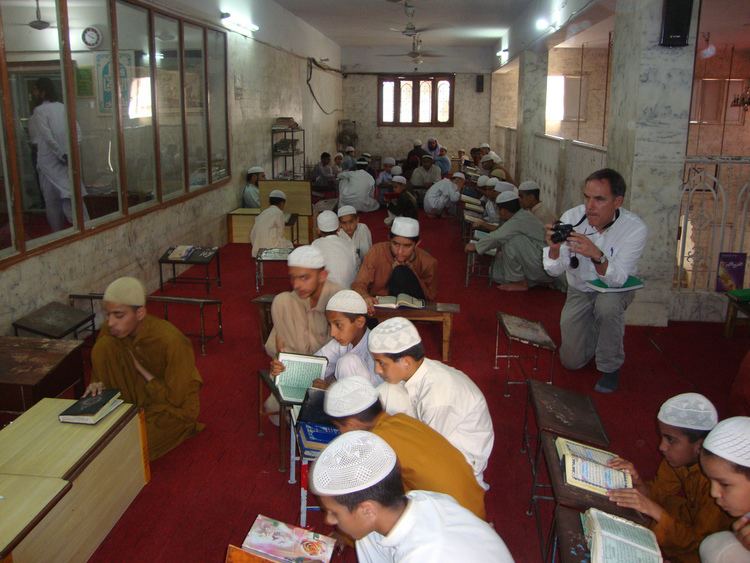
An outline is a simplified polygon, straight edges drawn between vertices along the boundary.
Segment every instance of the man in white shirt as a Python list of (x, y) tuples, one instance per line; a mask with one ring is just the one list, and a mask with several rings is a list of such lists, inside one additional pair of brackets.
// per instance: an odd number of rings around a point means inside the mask
[(320, 237), (312, 242), (312, 246), (319, 250), (324, 258), (329, 280), (345, 289), (349, 289), (357, 273), (357, 264), (355, 248), (351, 241), (340, 238), (337, 233), (339, 226), (338, 216), (333, 211), (325, 210), (317, 216), (317, 226)]
[(529, 211), (541, 221), (544, 225), (554, 223), (557, 217), (544, 203), (540, 201), (540, 187), (534, 180), (528, 180), (521, 183), (518, 188), (518, 193), (521, 207)]
[(583, 192), (585, 203), (566, 211), (561, 218), (561, 223), (575, 226), (573, 231), (564, 242), (552, 241), (553, 225), (547, 225), (547, 246), (543, 252), (545, 270), (553, 277), (566, 273), (568, 285), (567, 298), (561, 314), (561, 337), (560, 360), (567, 369), (581, 369), (594, 357), (601, 376), (595, 387), (597, 392), (610, 393), (618, 389), (619, 371), (625, 359), (623, 341), (625, 326), (625, 311), (634, 298), (634, 291), (600, 293), (588, 287), (585, 282), (598, 279), (610, 287), (622, 287), (630, 275), (635, 275), (647, 238), (647, 228), (644, 222), (634, 214), (622, 208), (626, 187), (624, 179), (616, 171), (606, 168), (591, 174), (586, 180)]
[(360, 222), (355, 207), (346, 205), (339, 208), (337, 213), (339, 220), (339, 225), (338, 236), (343, 239), (352, 243), (354, 246), (357, 258), (357, 268), (361, 264), (362, 260), (372, 246), (372, 238), (370, 228), (365, 224)]
[(256, 258), (259, 249), (264, 248), (293, 248), (292, 242), (285, 238), (285, 219), (283, 211), (286, 201), (286, 196), (284, 192), (280, 190), (272, 190), (269, 195), (269, 206), (257, 216), (250, 234), (250, 242), (252, 246), (251, 255)]
[(246, 181), (242, 196), (243, 207), (248, 208), (261, 208), (259, 188), (258, 184), (260, 180), (265, 180), (265, 176), (264, 169), (260, 166), (252, 166), (247, 170)]
[(366, 212), (374, 211), (379, 209), (379, 203), (373, 198), (375, 181), (371, 175), (365, 170), (344, 171), (337, 176), (339, 193), (339, 206), (349, 205), (354, 207), (357, 211)]
[(460, 172), (455, 172), (451, 179), (444, 179), (440, 180), (431, 186), (426, 192), (423, 203), (424, 209), (428, 216), (433, 217), (439, 217), (445, 213), (450, 213), (455, 214), (455, 205), (460, 198), (464, 186), (465, 180), (464, 174)]
[(386, 562), (415, 563), (445, 561), (461, 561), (465, 563), (512, 563), (513, 559), (503, 541), (489, 525), (460, 505), (450, 496), (439, 493), (415, 490), (405, 494), (396, 453), (382, 438), (370, 432), (355, 430), (342, 434), (329, 444), (312, 467), (310, 480), (311, 490), (319, 497), (328, 525), (334, 525), (355, 540), (357, 558), (360, 563), (379, 563)]
[(412, 173), (410, 180), (410, 184), (415, 188), (427, 189), (433, 184), (442, 178), (442, 174), (440, 168), (434, 164), (434, 159), (432, 155), (426, 154), (421, 157), (421, 166), (416, 168)]
[(440, 362), (426, 358), (420, 335), (412, 323), (403, 317), (393, 317), (381, 323), (371, 331), (368, 346), (375, 362), (376, 371), (386, 382), (394, 384), (403, 383), (414, 406), (416, 418), (428, 425), (441, 434), (464, 455), (470, 465), (479, 484), (488, 489), (483, 477), (494, 442), (494, 432), (485, 397), (473, 381), (464, 373)]

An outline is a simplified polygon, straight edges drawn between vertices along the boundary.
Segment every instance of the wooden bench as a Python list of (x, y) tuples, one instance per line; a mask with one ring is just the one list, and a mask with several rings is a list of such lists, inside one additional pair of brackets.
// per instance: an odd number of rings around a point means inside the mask
[(739, 312), (743, 313), (746, 317), (750, 317), (750, 302), (742, 301), (738, 298), (730, 294), (726, 294), (728, 302), (724, 328), (724, 336), (730, 339), (733, 335), (736, 324), (750, 324), (750, 318), (738, 318), (738, 314)]
[[(164, 319), (168, 321), (168, 311), (171, 304), (191, 305), (199, 307), (200, 325), (200, 331), (198, 334), (192, 333), (184, 333), (188, 336), (199, 336), (201, 344), (201, 355), (206, 356), (206, 342), (218, 336), (220, 344), (224, 342), (223, 335), (222, 308), (222, 303), (220, 299), (165, 296), (147, 296), (147, 302), (160, 303), (163, 305)], [(217, 307), (217, 320), (218, 324), (217, 333), (210, 335), (206, 335), (204, 308), (208, 305)], [(89, 300), (92, 313), (94, 313), (94, 301), (103, 299), (103, 293), (87, 293), (85, 294), (70, 294), (69, 297), (71, 304), (76, 300)]]

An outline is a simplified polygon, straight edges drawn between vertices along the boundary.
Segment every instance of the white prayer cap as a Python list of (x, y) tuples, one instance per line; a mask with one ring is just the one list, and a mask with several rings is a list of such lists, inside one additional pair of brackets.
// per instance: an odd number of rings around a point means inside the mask
[(350, 352), (340, 357), (336, 363), (335, 374), (336, 380), (340, 381), (349, 378), (361, 378), (367, 381), (371, 381), (371, 376), (370, 371), (363, 361), (361, 357), (352, 352)]
[(416, 328), (408, 319), (401, 317), (393, 317), (386, 320), (371, 330), (368, 342), (368, 348), (371, 353), (382, 353), (393, 354), (402, 352), (422, 342), (421, 338)]
[(345, 150), (346, 153), (355, 151), (355, 148), (352, 146), (347, 146)]
[(323, 254), (316, 248), (307, 244), (306, 246), (301, 246), (292, 251), (287, 258), (287, 263), (289, 267), (298, 267), (310, 269), (320, 269), (325, 267), (325, 262)]
[(325, 210), (320, 213), (317, 217), (317, 223), (318, 229), (322, 232), (330, 232), (337, 231), (339, 227), (339, 222), (337, 214), (329, 210)]
[(497, 185), (499, 181), (497, 178), (493, 177), (488, 177), (487, 181), (486, 182), (486, 187), (491, 188), (493, 188)]
[(441, 151), (445, 150), (444, 151), (448, 152), (448, 148), (442, 145), (439, 148), (440, 152)]
[[(499, 180), (494, 183), (494, 191), (499, 193), (508, 192), (512, 192), (517, 193), (516, 187), (512, 184), (508, 182), (504, 181), (499, 181)], [(497, 178), (493, 178), (493, 180), (497, 180)]]
[(391, 233), (394, 235), (409, 238), (419, 237), (419, 222), (415, 219), (408, 217), (396, 217), (393, 222), (391, 228)]
[(487, 143), (485, 142), (479, 145), (480, 150), (481, 149), (483, 148), (490, 149), (490, 145)]
[(382, 162), (385, 165), (395, 165), (396, 163), (395, 158), (391, 157), (385, 157)]
[(369, 161), (366, 159), (368, 158), (360, 158), (356, 160), (356, 164), (361, 165), (365, 165), (369, 164)]
[(356, 215), (357, 211), (353, 206), (349, 205), (344, 205), (339, 208), (337, 214), (339, 218), (348, 215)]
[(146, 292), (141, 282), (137, 279), (133, 277), (120, 277), (109, 284), (106, 289), (103, 297), (103, 301), (115, 304), (139, 307), (144, 306), (146, 302)]
[(499, 194), (496, 198), (495, 202), (498, 204), (504, 203), (515, 200), (518, 200), (519, 198), (518, 194), (514, 191), (504, 191)]
[(397, 183), (403, 184), (407, 184), (407, 181), (405, 177), (400, 175), (396, 175), (392, 177), (391, 181)]
[(419, 139), (415, 139), (413, 142), (413, 146), (420, 146), (422, 145), (422, 141)]
[(540, 190), (540, 186), (536, 182), (532, 180), (527, 180), (519, 184), (518, 191), (527, 191)]
[(422, 155), (421, 158), (423, 160), (427, 159), (431, 160), (435, 160), (434, 159), (433, 155), (429, 154), (424, 154), (426, 155)]
[(459, 179), (464, 179), (465, 181), (465, 176), (463, 173), (459, 172), (455, 172), (454, 174), (453, 172), (452, 178), (454, 179), (458, 178)]
[(334, 155), (334, 159), (339, 157), (343, 158), (343, 153), (339, 152), (338, 152)]
[(368, 152), (363, 152), (361, 156), (368, 159), (372, 158), (371, 154)]
[(281, 199), (286, 200), (286, 194), (282, 191), (277, 189), (273, 189), (269, 194), (269, 198), (277, 198)]
[(369, 380), (359, 377), (348, 377), (336, 382), (327, 389), (324, 401), (324, 411), (331, 417), (340, 418), (359, 414), (379, 400), (379, 393)]
[(343, 495), (363, 490), (375, 485), (389, 475), (396, 465), (397, 457), (392, 448), (380, 437), (370, 432), (357, 430), (342, 434), (331, 442), (323, 451), (312, 467), (310, 483), (312, 492), (319, 495), (334, 496)]
[(482, 155), (480, 162), (480, 163), (484, 163), (489, 161), (493, 161), (494, 160), (492, 156), (493, 155), (487, 154), (483, 156)]
[(257, 174), (264, 173), (264, 169), (260, 166), (252, 166), (247, 170), (247, 174)]
[(491, 151), (487, 154), (492, 157), (495, 163), (502, 163), (503, 159), (498, 154), (493, 151)]
[(461, 148), (460, 147), (457, 151), (457, 153), (463, 152), (464, 153), (466, 152), (465, 149)]
[(485, 175), (480, 175), (482, 176), (479, 176), (476, 182), (477, 187), (484, 187), (486, 186), (489, 179), (489, 177)]
[(750, 417), (731, 417), (720, 422), (713, 428), (703, 442), (703, 447), (716, 455), (736, 464), (746, 467), (750, 467)]
[(367, 304), (361, 295), (355, 291), (349, 289), (345, 289), (337, 292), (329, 299), (326, 305), (326, 311), (333, 311), (358, 315), (367, 315)]
[(669, 425), (687, 429), (709, 431), (718, 423), (718, 414), (713, 404), (703, 395), (696, 393), (683, 393), (670, 398), (662, 404), (657, 416), (658, 420)]
[(403, 171), (401, 166), (396, 165), (391, 169), (391, 173), (393, 176), (400, 175), (401, 175)]

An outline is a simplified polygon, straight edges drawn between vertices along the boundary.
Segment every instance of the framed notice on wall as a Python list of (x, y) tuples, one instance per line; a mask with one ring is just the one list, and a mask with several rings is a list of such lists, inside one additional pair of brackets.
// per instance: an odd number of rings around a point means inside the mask
[(75, 77), (76, 79), (76, 94), (77, 98), (94, 98), (94, 68), (91, 66), (83, 66), (81, 67), (76, 67)]
[(723, 292), (730, 291), (743, 288), (744, 277), (747, 257), (746, 253), (736, 253), (722, 252), (719, 256), (716, 285), (716, 291)]
[[(115, 103), (116, 96), (114, 90), (114, 71), (110, 52), (98, 52), (96, 56), (97, 105), (100, 114), (110, 114)], [(118, 75), (121, 93), (121, 102), (126, 108), (130, 100), (130, 88), (134, 70), (134, 51), (120, 51), (119, 56)]]

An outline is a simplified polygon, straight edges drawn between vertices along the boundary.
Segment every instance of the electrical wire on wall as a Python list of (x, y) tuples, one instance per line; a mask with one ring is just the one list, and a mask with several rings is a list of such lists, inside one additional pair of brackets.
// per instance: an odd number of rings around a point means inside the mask
[(309, 57), (307, 60), (307, 75), (306, 82), (312, 96), (317, 105), (324, 114), (331, 115), (336, 112), (343, 112), (343, 108), (339, 108), (328, 111), (321, 105), (312, 87), (311, 82), (313, 71), (313, 65), (326, 72), (335, 72), (342, 74), (340, 70), (329, 67), (320, 63), (313, 58)]

